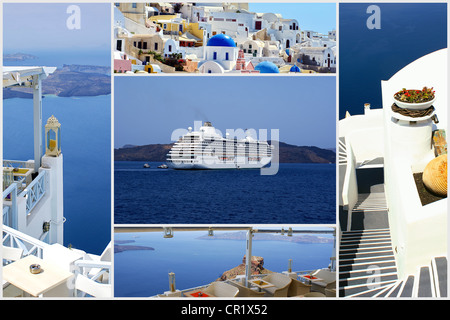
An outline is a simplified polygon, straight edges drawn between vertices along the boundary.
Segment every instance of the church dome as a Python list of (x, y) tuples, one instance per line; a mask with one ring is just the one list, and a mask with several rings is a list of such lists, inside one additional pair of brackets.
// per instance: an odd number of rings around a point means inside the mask
[(301, 70), (297, 65), (293, 65), (290, 69), (290, 72), (301, 72)]
[(224, 34), (218, 34), (212, 37), (211, 37), (207, 43), (207, 46), (212, 46), (231, 47), (236, 47), (236, 45), (233, 39), (230, 37)]
[(261, 74), (262, 73), (279, 73), (279, 70), (277, 66), (273, 63), (269, 61), (264, 61), (260, 63), (255, 67), (255, 70), (259, 70)]

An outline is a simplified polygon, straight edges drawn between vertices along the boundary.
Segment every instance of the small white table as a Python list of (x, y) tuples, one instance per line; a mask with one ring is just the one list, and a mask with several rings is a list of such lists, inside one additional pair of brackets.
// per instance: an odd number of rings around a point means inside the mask
[[(68, 281), (74, 274), (65, 270), (60, 267), (34, 256), (30, 255), (25, 257), (3, 267), (3, 279), (11, 284), (35, 297), (42, 297), (44, 293)], [(30, 265), (39, 264), (41, 268), (41, 272), (37, 274), (30, 273)]]

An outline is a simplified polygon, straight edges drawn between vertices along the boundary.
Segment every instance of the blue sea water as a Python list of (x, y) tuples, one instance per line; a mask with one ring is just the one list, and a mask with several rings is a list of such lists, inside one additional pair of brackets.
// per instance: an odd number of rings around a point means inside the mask
[[(64, 243), (91, 253), (100, 254), (111, 239), (111, 99), (111, 95), (90, 97), (66, 97), (46, 96), (43, 100), (43, 126), (52, 114), (61, 122), (61, 146), (64, 159), (63, 167), (64, 173), (64, 215), (66, 220), (64, 227)], [(3, 100), (3, 158), (10, 160), (26, 160), (34, 158), (33, 149), (33, 99), (24, 99), (14, 98)]]
[(339, 7), (339, 119), (344, 118), (347, 110), (352, 114), (363, 114), (363, 103), (369, 103), (374, 107), (381, 107), (381, 80), (387, 80), (408, 64), (425, 55), (447, 47), (447, 3), (375, 3), (380, 9), (381, 29), (370, 29), (366, 28), (366, 22), (371, 14), (366, 13), (367, 8), (374, 3), (341, 3)]
[[(214, 281), (221, 276), (223, 272), (233, 268), (242, 263), (246, 248), (246, 242), (242, 240), (202, 240), (197, 238), (206, 234), (203, 232), (175, 232), (173, 238), (163, 238), (162, 233), (115, 233), (115, 240), (135, 240), (129, 245), (144, 246), (149, 246), (155, 249), (154, 251), (144, 250), (130, 250), (114, 254), (115, 276), (114, 287), (115, 297), (147, 297), (168, 291), (169, 287), (168, 272), (174, 272), (176, 279), (176, 288), (181, 290), (207, 284)], [(292, 258), (292, 265), (293, 271), (313, 270), (319, 268), (325, 268), (329, 265), (333, 250), (333, 243), (315, 244), (304, 244), (279, 241), (272, 241), (261, 240), (252, 242), (252, 255), (264, 257), (264, 268), (271, 271), (278, 272), (286, 271), (288, 267), (288, 260)]]
[(144, 162), (114, 161), (114, 223), (119, 224), (139, 223), (158, 224), (179, 224), (202, 223), (226, 224), (235, 223), (268, 224), (279, 223), (314, 224), (336, 224), (336, 173), (334, 164), (280, 164), (277, 175), (261, 176), (259, 170), (185, 170), (157, 169), (158, 163), (150, 163), (151, 168), (143, 168)]

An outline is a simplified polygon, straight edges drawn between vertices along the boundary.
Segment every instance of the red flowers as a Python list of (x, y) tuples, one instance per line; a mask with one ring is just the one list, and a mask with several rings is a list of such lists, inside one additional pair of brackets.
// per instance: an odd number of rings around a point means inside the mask
[(422, 87), (424, 88), (422, 90), (412, 89), (408, 90), (404, 88), (400, 91), (395, 94), (394, 97), (395, 99), (403, 102), (416, 103), (420, 103), (429, 101), (434, 99), (435, 95), (435, 90), (434, 92), (433, 88)]

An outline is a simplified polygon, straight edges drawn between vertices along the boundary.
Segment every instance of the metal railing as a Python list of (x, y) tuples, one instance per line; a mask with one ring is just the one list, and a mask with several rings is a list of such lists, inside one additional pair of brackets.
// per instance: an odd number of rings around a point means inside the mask
[(109, 275), (111, 270), (111, 262), (107, 261), (83, 260), (78, 260), (73, 263), (77, 269), (76, 272), (87, 277), (92, 280), (97, 281), (101, 278), (104, 278), (106, 281), (106, 283), (110, 283), (110, 279)]
[(33, 255), (42, 258), (43, 256), (43, 252), (44, 248), (48, 246), (48, 244), (25, 234), (5, 225), (3, 227), (3, 235), (2, 242), (3, 246), (13, 247), (14, 248), (19, 248), (23, 250), (23, 256)]
[(16, 183), (12, 183), (7, 189), (3, 191), (3, 205), (4, 203), (3, 210), (3, 225), (12, 227), (17, 228), (18, 221), (17, 204), (17, 198), (18, 188)]
[(34, 167), (34, 162), (23, 161), (15, 160), (3, 160), (3, 165), (4, 167), (21, 168), (29, 168), (33, 169)]
[(26, 213), (28, 214), (45, 194), (46, 192), (46, 178), (47, 174), (46, 171), (41, 171), (37, 177), (32, 181), (20, 195), (25, 197), (27, 199), (26, 204)]
[(46, 194), (47, 172), (43, 170), (26, 188), (22, 190), (22, 181), (15, 181), (4, 190), (2, 195), (3, 199), (3, 218), (2, 216), (3, 225), (11, 227), (16, 229), (18, 226), (18, 212), (17, 201), (18, 197), (26, 197), (26, 214), (29, 214), (30, 212), (42, 198)]
[[(181, 292), (181, 296), (183, 297), (187, 296), (186, 293), (195, 290), (199, 290), (204, 289), (210, 285), (209, 282), (208, 284), (200, 285), (198, 286), (185, 289), (179, 290)], [(298, 280), (302, 282), (306, 282), (304, 278), (300, 277), (303, 275), (311, 274), (313, 272), (317, 270), (318, 269), (311, 269), (313, 270), (292, 271), (292, 272), (297, 274), (297, 279), (295, 280)], [(263, 279), (264, 277), (269, 275), (270, 273), (266, 274), (251, 275), (249, 280), (258, 279)], [(241, 281), (241, 278), (232, 278), (234, 279), (230, 279), (223, 281), (226, 283), (234, 282), (235, 283)]]

